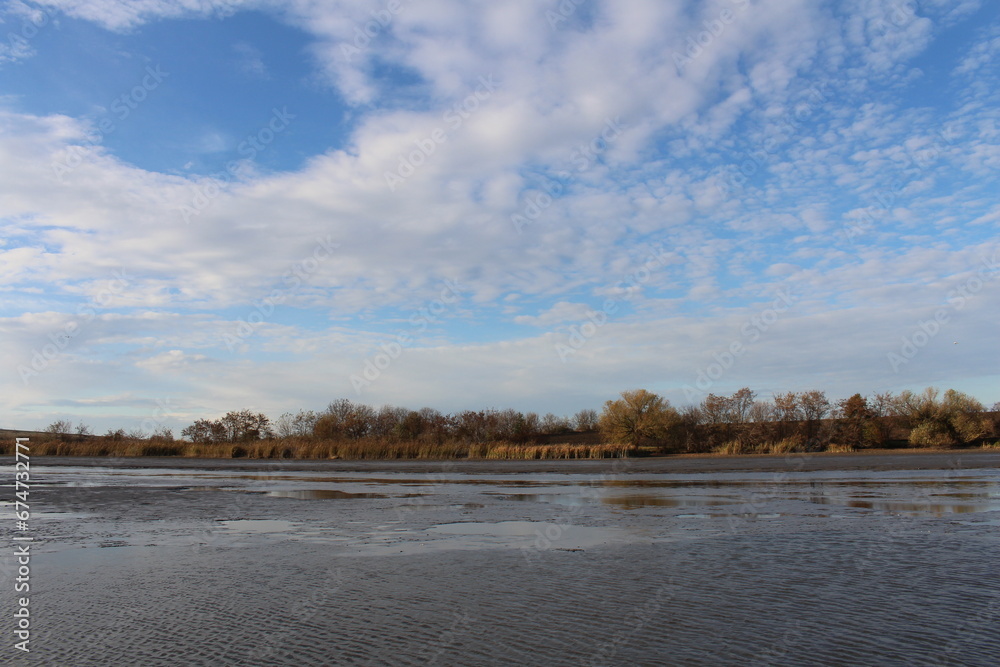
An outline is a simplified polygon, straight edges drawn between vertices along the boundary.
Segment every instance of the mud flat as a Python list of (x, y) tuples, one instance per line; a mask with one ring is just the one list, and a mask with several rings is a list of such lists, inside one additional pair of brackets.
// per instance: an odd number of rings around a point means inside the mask
[[(2, 614), (0, 663), (16, 665), (404, 665), (863, 664), (994, 665), (1000, 663), (1000, 578), (996, 574), (1000, 540), (1000, 455), (987, 452), (726, 458), (559, 462), (304, 462), (157, 460), (32, 459), (32, 653), (14, 651), (11, 614)], [(0, 575), (7, 609), (13, 608), (13, 558), (7, 557)], [(13, 535), (13, 508), (7, 503), (0, 519), (8, 545)]]

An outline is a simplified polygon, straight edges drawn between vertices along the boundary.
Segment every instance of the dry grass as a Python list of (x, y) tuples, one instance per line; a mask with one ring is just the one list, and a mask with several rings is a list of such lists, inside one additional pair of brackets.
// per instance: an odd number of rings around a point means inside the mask
[[(619, 458), (655, 453), (651, 451), (637, 451), (621, 445), (594, 443), (519, 444), (506, 442), (472, 443), (450, 440), (444, 442), (420, 441), (402, 442), (388, 439), (328, 440), (306, 437), (296, 437), (241, 443), (193, 443), (179, 440), (94, 437), (84, 438), (70, 437), (30, 438), (31, 454), (44, 456), (143, 457), (153, 456), (226, 459), (233, 458), (267, 459), (430, 460), (460, 459), (519, 460), (551, 460)], [(683, 456), (703, 456), (778, 455), (804, 451), (804, 439), (798, 435), (776, 441), (754, 442), (747, 439), (733, 439), (704, 453)], [(826, 451), (832, 453), (904, 453), (910, 450), (858, 450), (848, 445), (830, 444)], [(0, 440), (0, 455), (14, 455), (14, 440)], [(1000, 441), (989, 441), (981, 444), (981, 448), (987, 450), (1000, 449)]]
[(713, 454), (732, 456), (747, 455), (785, 454), (803, 451), (804, 439), (800, 436), (796, 435), (774, 442), (751, 443), (744, 440), (732, 440), (716, 447), (712, 450)]
[[(597, 459), (629, 456), (628, 449), (618, 445), (596, 444), (568, 444), (526, 445), (503, 442), (483, 444), (473, 444), (454, 441), (439, 443), (414, 441), (408, 442), (369, 439), (348, 441), (321, 440), (312, 438), (289, 438), (240, 443), (193, 443), (185, 441), (165, 441), (94, 437), (83, 440), (31, 440), (31, 454), (46, 456), (143, 457), (150, 456), (202, 458), (393, 460), (402, 459), (511, 459), (520, 460), (543, 459)], [(14, 443), (0, 441), (0, 455), (13, 454)]]

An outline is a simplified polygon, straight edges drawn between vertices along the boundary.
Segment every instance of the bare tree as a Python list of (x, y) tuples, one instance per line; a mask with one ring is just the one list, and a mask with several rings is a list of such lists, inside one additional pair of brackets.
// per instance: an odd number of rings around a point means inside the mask
[(868, 402), (868, 406), (873, 416), (879, 418), (892, 416), (896, 414), (897, 398), (890, 392), (886, 391), (881, 393), (875, 393)]
[(565, 433), (571, 430), (570, 420), (565, 417), (558, 416), (553, 413), (547, 413), (541, 420), (541, 432), (550, 435), (556, 435)]
[(775, 420), (776, 412), (775, 408), (771, 403), (764, 401), (755, 401), (750, 409), (748, 421), (756, 423), (770, 422)]
[(830, 411), (831, 405), (824, 392), (816, 390), (810, 390), (799, 394), (798, 401), (803, 418), (808, 422), (819, 421), (828, 415)]
[(747, 423), (750, 419), (750, 414), (755, 401), (756, 395), (753, 391), (745, 387), (735, 392), (729, 399), (729, 403), (728, 407), (730, 416), (729, 419), (732, 423)]
[(150, 438), (150, 440), (154, 440), (160, 442), (174, 442), (174, 436), (172, 430), (165, 426), (161, 425), (156, 428)]
[(58, 435), (63, 434), (70, 434), (73, 430), (73, 426), (71, 421), (63, 419), (60, 419), (50, 424), (45, 430), (46, 433)]
[(730, 412), (730, 398), (709, 393), (701, 404), (700, 409), (706, 423), (713, 424), (727, 423)]
[(598, 421), (598, 415), (596, 411), (592, 409), (585, 409), (579, 411), (574, 417), (574, 426), (576, 431), (590, 431), (596, 428)]
[(262, 413), (254, 413), (248, 409), (241, 411), (231, 411), (219, 420), (226, 432), (226, 439), (231, 442), (251, 441), (269, 437), (273, 435), (270, 429), (270, 419)]

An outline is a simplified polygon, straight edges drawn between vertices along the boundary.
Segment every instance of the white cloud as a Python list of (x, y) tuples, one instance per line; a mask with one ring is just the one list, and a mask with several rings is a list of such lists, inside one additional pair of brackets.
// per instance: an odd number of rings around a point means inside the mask
[[(672, 56), (734, 2), (706, 3), (690, 14), (678, 3), (609, 1), (552, 28), (544, 16), (552, 3), (407, 2), (361, 49), (354, 30), (373, 20), (371, 3), (296, 1), (269, 9), (313, 35), (315, 64), (354, 106), (358, 121), (342, 149), (329, 149), (294, 171), (267, 175), (251, 169), (217, 193), (209, 178), (149, 173), (87, 143), (87, 124), (67, 116), (0, 112), (0, 227), (0, 289), (18, 291), (12, 317), (0, 318), (11, 369), (27, 362), (88, 303), (101, 305), (85, 329), (28, 385), (9, 375), (0, 410), (36, 423), (59, 410), (55, 397), (126, 403), (145, 391), (186, 397), (179, 414), (201, 416), (249, 406), (275, 413), (354, 394), (349, 378), (380, 342), (415, 327), (408, 318), (438, 300), (449, 279), (463, 288), (362, 399), (446, 408), (502, 406), (570, 411), (599, 404), (619, 390), (650, 383), (684, 403), (678, 389), (731, 343), (781, 286), (792, 285), (802, 299), (720, 382), (718, 390), (746, 385), (796, 389), (813, 378), (831, 393), (887, 388), (937, 375), (973, 382), (979, 366), (935, 347), (905, 368), (906, 378), (878, 367), (901, 336), (945, 301), (952, 283), (993, 250), (978, 231), (997, 219), (991, 179), (998, 163), (997, 124), (986, 93), (937, 112), (874, 91), (905, 87), (912, 58), (926, 50), (941, 26), (957, 19), (943, 3), (925, 3), (928, 15), (896, 16), (893, 2), (853, 2), (836, 9), (803, 0), (754, 2), (679, 71)], [(49, 1), (43, 5), (115, 30), (131, 30), (153, 19), (218, 14), (226, 3)], [(622, 279), (637, 276), (651, 247), (671, 255), (630, 293), (629, 303), (564, 365), (554, 347), (567, 336), (560, 326), (584, 321)], [(374, 57), (415, 71), (423, 83), (419, 104), (391, 98), (393, 90), (370, 68)], [(225, 342), (275, 292), (282, 306), (231, 347)], [(435, 149), (392, 191), (385, 177), (430, 140)], [(964, 76), (987, 68), (991, 37), (973, 46), (955, 72)], [(247, 43), (235, 49), (249, 74), (268, 75), (259, 52)], [(956, 316), (954, 327), (968, 339), (984, 338), (975, 321)], [(522, 338), (503, 333), (509, 324), (542, 327), (551, 332)], [(206, 152), (227, 145), (225, 127), (203, 134)], [(535, 203), (537, 213), (519, 235), (510, 219)], [(971, 309), (995, 306), (994, 292), (982, 292)], [(477, 106), (464, 117), (447, 114), (471, 98)], [(610, 141), (599, 139), (617, 117), (622, 127)], [(88, 377), (98, 377), (94, 397), (82, 396)], [(956, 133), (943, 144), (936, 130), (947, 125)], [(848, 239), (845, 229), (864, 224), (863, 233)]]

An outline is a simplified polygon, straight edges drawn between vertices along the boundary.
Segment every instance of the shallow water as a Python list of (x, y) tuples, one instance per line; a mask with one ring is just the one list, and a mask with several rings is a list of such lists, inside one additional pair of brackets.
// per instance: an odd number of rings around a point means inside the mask
[[(32, 563), (33, 654), (8, 661), (24, 665), (575, 664), (997, 664), (1000, 660), (1000, 584), (995, 574), (1000, 520), (1000, 469), (942, 470), (684, 473), (466, 473), (451, 463), (440, 471), (319, 474), (276, 467), (273, 473), (218, 469), (106, 469), (91, 467), (33, 467), (32, 525), (36, 538)], [(14, 507), (0, 503), (0, 525), (10, 534)], [(10, 617), (3, 616), (0, 630), (10, 637)], [(10, 567), (0, 572), (9, 590)]]

